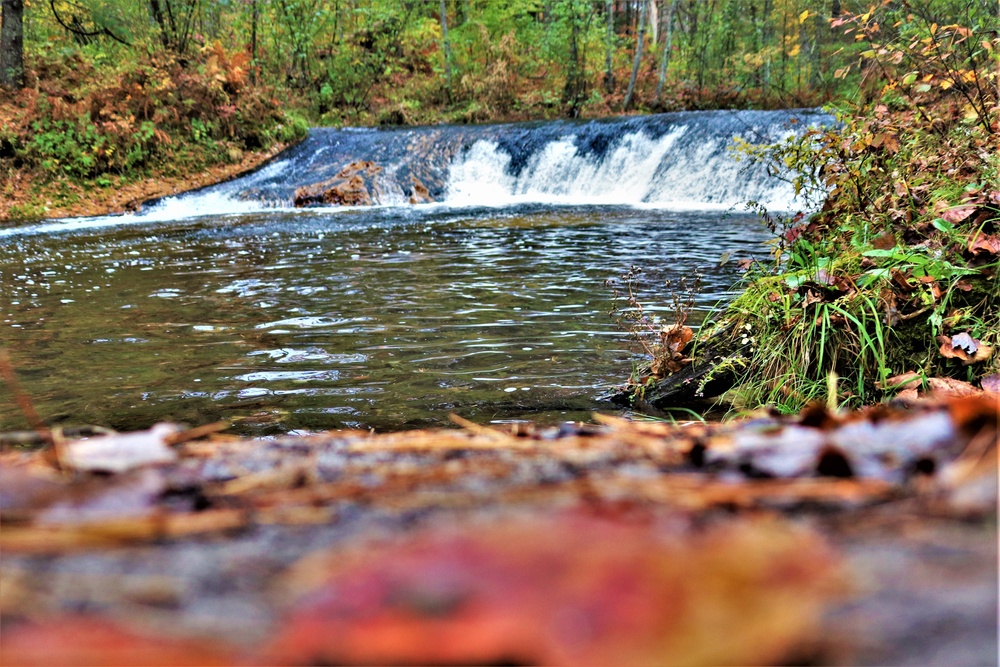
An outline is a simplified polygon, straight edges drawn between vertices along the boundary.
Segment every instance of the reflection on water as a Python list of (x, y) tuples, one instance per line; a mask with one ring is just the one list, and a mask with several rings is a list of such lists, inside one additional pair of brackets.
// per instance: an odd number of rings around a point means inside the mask
[[(643, 276), (652, 285), (702, 270), (705, 286), (697, 301), (701, 313), (726, 296), (735, 279), (734, 261), (762, 251), (767, 231), (751, 218), (732, 215), (609, 208), (450, 209), (435, 206), (357, 211), (270, 212), (66, 233), (4, 237), (0, 252), (0, 341), (10, 352), (24, 387), (50, 423), (92, 423), (134, 429), (164, 418), (199, 423), (222, 418), (238, 421), (237, 431), (249, 434), (348, 427), (386, 430), (445, 423), (450, 411), (483, 422), (528, 418), (548, 422), (586, 418), (602, 389), (626, 376), (636, 353), (609, 316), (611, 292), (603, 283), (633, 265), (668, 268)], [(0, 430), (24, 427), (7, 387), (0, 387)], [(720, 269), (715, 267), (726, 250), (734, 259)]]

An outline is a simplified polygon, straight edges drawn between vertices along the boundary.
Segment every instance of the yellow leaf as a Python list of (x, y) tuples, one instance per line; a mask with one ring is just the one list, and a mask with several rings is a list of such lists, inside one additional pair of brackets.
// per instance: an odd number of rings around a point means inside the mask
[(937, 34), (936, 33), (938, 29), (938, 25), (934, 22), (930, 27), (929, 31), (931, 35)]
[(788, 57), (794, 57), (798, 56), (801, 50), (801, 44), (797, 44), (791, 48), (788, 52)]
[(943, 90), (947, 90), (953, 86), (952, 82), (948, 80), (942, 80), (939, 84), (940, 88)]
[(810, 17), (811, 13), (809, 10), (804, 10), (799, 16), (799, 20), (800, 24), (803, 23)]

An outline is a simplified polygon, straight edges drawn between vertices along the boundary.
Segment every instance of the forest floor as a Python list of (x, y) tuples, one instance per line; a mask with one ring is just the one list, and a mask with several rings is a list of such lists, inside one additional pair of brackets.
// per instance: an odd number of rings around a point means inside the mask
[(597, 415), (598, 424), (500, 430), (454, 418), (463, 429), (395, 433), (337, 432), (260, 441), (226, 437), (221, 423), (191, 430), (163, 424), (145, 432), (72, 439), (59, 431), (39, 435), (49, 446), (14, 445), (37, 436), (0, 436), (0, 549), (0, 627), (3, 665), (148, 664), (872, 664), (993, 665), (997, 654), (997, 396), (987, 393), (839, 414), (815, 408), (790, 418), (764, 414), (729, 424), (631, 422)]

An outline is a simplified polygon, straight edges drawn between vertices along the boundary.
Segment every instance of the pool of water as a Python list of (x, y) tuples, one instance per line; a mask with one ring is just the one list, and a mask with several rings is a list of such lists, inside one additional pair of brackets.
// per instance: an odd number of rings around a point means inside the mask
[[(704, 274), (692, 322), (698, 322), (712, 306), (732, 295), (738, 258), (766, 255), (767, 230), (752, 217), (722, 212), (673, 211), (619, 207), (561, 207), (536, 205), (483, 209), (430, 206), (357, 210), (270, 211), (10, 236), (0, 239), (0, 344), (9, 351), (23, 388), (49, 424), (98, 424), (120, 429), (142, 428), (165, 418), (195, 424), (228, 418), (244, 436), (341, 428), (392, 430), (444, 424), (450, 412), (483, 423), (528, 419), (546, 423), (584, 419), (595, 409), (612, 410), (596, 399), (604, 389), (625, 379), (641, 352), (609, 315), (613, 293), (604, 283), (634, 265), (645, 267), (646, 301), (653, 310), (671, 311), (663, 280)], [(26, 427), (8, 387), (0, 385), (0, 431)], [(730, 252), (730, 261), (718, 267), (721, 254)]]

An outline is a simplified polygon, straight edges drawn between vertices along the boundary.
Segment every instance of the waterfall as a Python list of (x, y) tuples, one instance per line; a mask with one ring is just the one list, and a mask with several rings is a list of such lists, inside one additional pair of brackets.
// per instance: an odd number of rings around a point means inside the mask
[[(585, 121), (559, 121), (468, 126), (434, 126), (415, 128), (365, 129), (315, 128), (305, 140), (257, 171), (232, 181), (150, 203), (128, 221), (152, 222), (200, 216), (218, 216), (292, 207), (299, 188), (321, 188), (351, 163), (372, 163), (376, 176), (371, 184), (373, 204), (384, 206), (410, 206), (417, 187), (434, 205), (499, 207), (523, 204), (566, 205), (605, 205), (676, 209), (742, 209), (745, 202), (756, 201), (775, 211), (807, 210), (817, 204), (798, 199), (790, 183), (767, 173), (766, 167), (741, 158), (732, 150), (737, 139), (758, 145), (777, 142), (810, 126), (833, 124), (833, 118), (819, 111), (807, 110), (686, 112)], [(32, 228), (37, 232), (118, 224), (125, 221), (118, 217), (45, 223)], [(0, 235), (25, 232), (21, 229), (0, 230)]]

